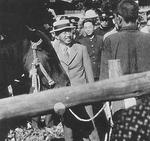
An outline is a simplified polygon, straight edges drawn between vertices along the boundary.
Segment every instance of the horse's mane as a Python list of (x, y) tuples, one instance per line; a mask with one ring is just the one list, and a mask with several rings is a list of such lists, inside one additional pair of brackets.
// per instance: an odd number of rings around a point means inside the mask
[(56, 60), (53, 60), (57, 63), (61, 63), (60, 62), (56, 53), (51, 43), (51, 41), (49, 37), (43, 32), (39, 30), (37, 30), (37, 34), (41, 37), (44, 42), (46, 42), (47, 46), (43, 46), (46, 47), (44, 49), (51, 54), (51, 58), (54, 59)]

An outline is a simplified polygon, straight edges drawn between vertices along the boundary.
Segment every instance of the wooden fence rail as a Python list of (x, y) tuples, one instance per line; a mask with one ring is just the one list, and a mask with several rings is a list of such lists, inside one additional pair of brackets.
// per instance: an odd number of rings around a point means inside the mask
[(44, 91), (36, 94), (26, 94), (19, 96), (12, 97), (3, 99), (0, 100), (0, 120), (2, 120), (20, 116), (33, 116), (47, 113), (54, 108), (54, 105), (59, 102), (61, 102), (67, 107), (69, 107), (77, 105), (82, 103), (83, 104), (99, 101), (111, 101), (137, 96), (150, 93), (150, 71), (147, 72), (139, 73), (138, 74), (126, 75), (117, 78), (109, 79), (97, 82), (90, 84), (82, 85), (80, 86), (55, 89)]

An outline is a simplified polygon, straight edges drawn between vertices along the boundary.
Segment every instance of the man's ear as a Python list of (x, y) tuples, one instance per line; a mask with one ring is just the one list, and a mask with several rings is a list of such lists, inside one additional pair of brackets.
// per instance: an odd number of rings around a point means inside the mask
[(59, 33), (58, 32), (56, 33), (55, 31), (54, 35), (55, 39), (59, 39)]
[(118, 15), (119, 19), (119, 24), (122, 24), (123, 19), (122, 16)]
[(59, 40), (59, 36), (55, 36), (56, 39)]

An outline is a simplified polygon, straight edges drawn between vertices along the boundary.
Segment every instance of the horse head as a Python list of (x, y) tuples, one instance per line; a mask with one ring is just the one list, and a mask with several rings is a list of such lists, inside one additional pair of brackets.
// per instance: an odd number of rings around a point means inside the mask
[[(34, 89), (30, 89), (30, 92), (36, 92), (42, 90), (53, 88), (57, 88), (70, 85), (70, 82), (68, 77), (62, 66), (54, 49), (51, 44), (50, 40), (47, 35), (43, 32), (39, 30), (35, 30), (33, 34), (32, 32), (33, 41), (30, 41), (30, 48), (29, 50), (24, 57), (24, 67), (32, 79), (32, 87), (30, 87)], [(34, 117), (32, 121), (32, 126), (35, 128), (37, 128), (40, 120), (38, 119), (41, 117)], [(46, 126), (49, 126), (50, 122), (53, 120), (54, 116), (48, 115), (47, 114), (45, 121)], [(36, 38), (35, 36), (36, 34)]]
[[(48, 36), (43, 32), (39, 30), (35, 30), (34, 32), (33, 30), (32, 36), (34, 40), (33, 43), (31, 40), (30, 43), (30, 48), (29, 50), (24, 57), (24, 65), (25, 69), (30, 73), (33, 67), (33, 63), (37, 57), (38, 60), (37, 65), (38, 76), (39, 75), (41, 81), (40, 81), (43, 86), (42, 90), (45, 89), (62, 87), (63, 86), (68, 86), (70, 83), (69, 79), (66, 73), (62, 67), (57, 55), (55, 51), (52, 46), (51, 42)], [(50, 80), (51, 82), (53, 84), (50, 84)]]
[[(65, 86), (69, 85), (69, 79), (67, 75), (63, 69), (55, 52), (47, 35), (43, 32), (39, 30), (32, 31), (32, 32), (27, 29), (25, 25), (27, 24), (31, 26), (38, 27), (46, 23), (45, 21), (53, 19), (47, 17), (48, 13), (45, 14), (45, 10), (48, 10), (42, 5), (45, 5), (45, 2), (40, 0), (41, 1), (34, 0), (34, 2), (29, 1), (25, 1), (19, 2), (20, 1), (6, 2), (1, 2), (0, 5), (2, 7), (0, 16), (2, 20), (0, 22), (0, 98), (4, 98), (9, 96), (8, 87), (10, 85), (12, 86), (14, 94), (22, 94), (30, 92), (30, 88), (32, 83), (31, 79), (29, 76), (33, 61), (34, 61), (33, 55), (33, 51), (31, 47), (33, 42), (37, 42), (41, 38), (42, 42), (38, 47), (37, 52), (37, 56), (42, 65), (51, 79), (55, 82), (53, 88)], [(40, 79), (42, 90), (50, 88), (48, 82), (42, 72), (38, 66), (38, 72)], [(0, 127), (0, 136), (2, 141), (1, 133), (2, 129)], [(2, 127), (6, 127), (5, 122), (4, 124)], [(1, 121), (0, 124), (1, 126)]]
[[(32, 39), (28, 35), (18, 38), (9, 39), (7, 38), (3, 40), (0, 40), (0, 91), (4, 90), (4, 86), (5, 88), (9, 85), (14, 83), (11, 83), (16, 79), (21, 78), (22, 80), (22, 74), (24, 74), (28, 84), (26, 84), (26, 86), (30, 87), (29, 84), (31, 85), (31, 82), (28, 77), (30, 71), (32, 67), (33, 59), (33, 50), (31, 47), (31, 40), (34, 39), (34, 42), (36, 42), (35, 38), (36, 39), (41, 39), (42, 41), (40, 45), (38, 45), (37, 52), (37, 56), (39, 60), (45, 69), (50, 78), (56, 83), (53, 87), (57, 87), (68, 86), (70, 82), (68, 77), (61, 65), (59, 60), (53, 48), (50, 40), (47, 35), (43, 32), (39, 30), (37, 30), (32, 33)], [(40, 69), (38, 67), (38, 72), (41, 80), (41, 84), (44, 86), (43, 89), (47, 89), (51, 87), (48, 86), (48, 82), (45, 77), (42, 73)], [(29, 88), (28, 88), (26, 92), (24, 90), (24, 94), (29, 92)]]

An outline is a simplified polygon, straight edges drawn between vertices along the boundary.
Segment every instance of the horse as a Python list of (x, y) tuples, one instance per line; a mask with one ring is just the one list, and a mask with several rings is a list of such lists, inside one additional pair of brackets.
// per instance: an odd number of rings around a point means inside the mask
[[(5, 98), (9, 97), (9, 95), (8, 86), (11, 85), (13, 90), (14, 95), (18, 95), (22, 93), (28, 93), (32, 92), (31, 83), (31, 78), (29, 77), (30, 71), (32, 67), (32, 63), (34, 58), (33, 55), (33, 51), (31, 47), (31, 41), (34, 42), (38, 41), (40, 38), (43, 42), (38, 46), (37, 53), (38, 58), (41, 63), (52, 80), (55, 82), (52, 87), (49, 87), (48, 83), (45, 77), (39, 68), (37, 69), (40, 80), (41, 89), (39, 90), (43, 90), (51, 88), (57, 88), (65, 86), (68, 86), (70, 83), (69, 79), (67, 75), (63, 69), (57, 56), (55, 52), (47, 35), (43, 32), (39, 30), (36, 30), (32, 32), (30, 31), (25, 27), (22, 31), (24, 32), (17, 32), (12, 34), (12, 36), (2, 36), (1, 40), (0, 41), (0, 98)], [(9, 129), (7, 127), (9, 122), (7, 121), (2, 121), (0, 127), (0, 139), (3, 140), (6, 138), (7, 133)], [(16, 82), (18, 82), (17, 86)], [(14, 81), (17, 80), (19, 81)]]

